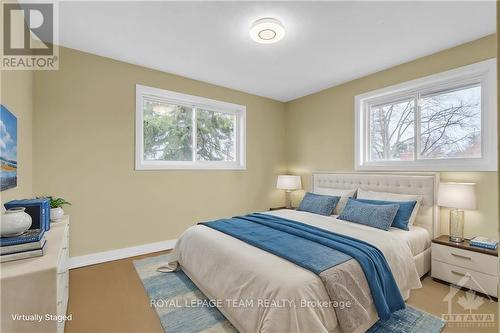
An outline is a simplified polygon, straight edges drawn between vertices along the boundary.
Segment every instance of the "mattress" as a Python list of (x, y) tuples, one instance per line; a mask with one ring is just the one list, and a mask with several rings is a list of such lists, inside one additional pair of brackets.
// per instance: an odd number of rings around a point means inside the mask
[[(277, 299), (282, 300), (295, 300), (298, 305), (303, 300), (317, 300), (321, 302), (330, 300), (323, 284), (319, 277), (311, 272), (283, 259), (210, 228), (198, 225), (187, 229), (177, 242), (174, 254), (185, 272), (209, 298), (228, 300), (256, 300), (256, 305), (261, 300)], [(420, 281), (411, 251), (404, 240), (392, 233), (353, 223), (338, 220), (334, 217), (329, 217), (303, 212), (288, 210), (281, 210), (268, 213), (360, 239), (372, 244), (381, 250), (386, 258), (404, 298), (408, 297), (410, 290), (421, 287)], [(312, 306), (270, 307), (237, 307), (225, 303), (218, 309), (242, 332), (276, 332), (281, 331), (301, 333), (306, 332), (339, 332), (339, 324), (335, 311), (332, 307)], [(366, 326), (358, 328), (361, 333), (378, 319), (373, 306), (369, 309), (370, 315)]]
[(396, 234), (399, 237), (404, 240), (409, 247), (413, 255), (416, 256), (423, 252), (431, 246), (431, 239), (428, 231), (424, 228), (417, 226), (411, 226), (409, 231), (403, 230), (396, 228), (392, 228), (389, 230), (392, 234)]

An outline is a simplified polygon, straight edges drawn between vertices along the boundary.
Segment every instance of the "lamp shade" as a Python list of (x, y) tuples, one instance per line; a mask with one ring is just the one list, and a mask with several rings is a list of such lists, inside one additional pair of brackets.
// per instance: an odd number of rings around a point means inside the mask
[(445, 207), (463, 209), (476, 209), (476, 204), (475, 183), (442, 183), (439, 185), (438, 198), (438, 205)]
[(288, 190), (297, 190), (302, 188), (301, 184), (301, 180), (300, 176), (288, 175), (279, 175), (277, 181), (277, 185), (275, 186), (279, 189)]

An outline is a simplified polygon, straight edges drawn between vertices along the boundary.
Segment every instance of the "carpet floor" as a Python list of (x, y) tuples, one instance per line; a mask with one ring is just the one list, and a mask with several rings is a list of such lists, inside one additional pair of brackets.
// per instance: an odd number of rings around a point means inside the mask
[[(233, 326), (182, 271), (171, 273), (159, 273), (156, 269), (167, 261), (167, 255), (156, 256), (134, 261), (134, 265), (151, 302), (157, 313), (164, 331), (170, 333), (223, 332), (237, 332)], [(408, 305), (406, 309), (398, 311), (387, 321), (380, 321), (370, 328), (369, 333), (440, 333), (445, 324), (443, 320), (435, 316)]]

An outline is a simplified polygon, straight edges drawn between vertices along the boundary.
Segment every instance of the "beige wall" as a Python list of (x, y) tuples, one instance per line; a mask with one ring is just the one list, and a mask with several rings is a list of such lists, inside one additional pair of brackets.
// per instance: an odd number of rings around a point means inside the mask
[[(275, 177), (285, 170), (285, 108), (283, 103), (125, 63), (68, 49), (60, 48), (60, 69), (56, 71), (37, 71), (34, 77), (35, 104), (34, 125), (34, 190), (35, 194), (51, 194), (65, 197), (74, 204), (66, 210), (71, 214), (71, 255), (75, 256), (176, 238), (189, 226), (199, 221), (266, 209), (272, 206), (283, 204), (284, 194), (274, 189)], [(177, 91), (247, 106), (247, 171), (134, 171), (135, 139), (135, 84)]]
[[(349, 171), (354, 169), (354, 97), (359, 94), (376, 89), (425, 76), (491, 58), (496, 57), (496, 36), (492, 35), (475, 41), (361, 78), (287, 103), (287, 163), (289, 172), (303, 175), (304, 187), (309, 189), (310, 175), (312, 171), (327, 170)], [(498, 220), (498, 172), (447, 172), (440, 175), (443, 181), (470, 181), (478, 183), (478, 210), (466, 212), (467, 224), (465, 229), (466, 237), (479, 234), (493, 237), (497, 236)], [(443, 209), (441, 215), (443, 233), (447, 233), (448, 212)], [(299, 200), (301, 194), (297, 193), (294, 199)]]
[(1, 88), (0, 101), (7, 109), (17, 117), (18, 126), (18, 130), (17, 134), (18, 138), (17, 148), (18, 152), (18, 182), (17, 187), (0, 192), (0, 200), (2, 204), (13, 199), (22, 198), (28, 198), (32, 196), (32, 126), (33, 104), (32, 94), (33, 94), (33, 71), (2, 71), (0, 75)]
[[(198, 221), (268, 208), (283, 204), (283, 193), (274, 189), (276, 175), (286, 170), (303, 175), (304, 184), (308, 189), (310, 173), (315, 170), (354, 170), (354, 95), (494, 57), (496, 53), (496, 40), (493, 35), (479, 40), (423, 58), (286, 103), (282, 103), (232, 90), (61, 47), (60, 71), (37, 71), (34, 76), (34, 171), (34, 193), (64, 196), (75, 204), (66, 210), (72, 215), (71, 255), (75, 256), (176, 238), (189, 226)], [(247, 171), (134, 171), (135, 83), (246, 105), (247, 109)], [(497, 172), (454, 172), (440, 174), (445, 181), (473, 181), (478, 183), (479, 210), (467, 212), (466, 235), (496, 235), (498, 219)], [(447, 211), (442, 210), (442, 220), (447, 221)]]

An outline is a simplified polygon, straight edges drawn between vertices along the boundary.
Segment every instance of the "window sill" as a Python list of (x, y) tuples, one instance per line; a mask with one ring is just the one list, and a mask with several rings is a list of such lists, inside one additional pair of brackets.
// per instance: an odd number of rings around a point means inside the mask
[(477, 172), (486, 171), (497, 171), (498, 169), (497, 160), (492, 160), (480, 159), (474, 158), (476, 159), (452, 159), (434, 160), (408, 161), (380, 162), (374, 162), (356, 163), (355, 170), (362, 171), (479, 171)]
[(227, 166), (221, 165), (136, 165), (135, 170), (138, 171), (144, 171), (173, 170), (171, 171), (178, 170), (211, 170), (218, 171), (216, 170), (227, 171), (235, 170), (238, 171), (243, 171), (247, 170), (246, 165), (237, 166), (239, 165), (225, 165)]

